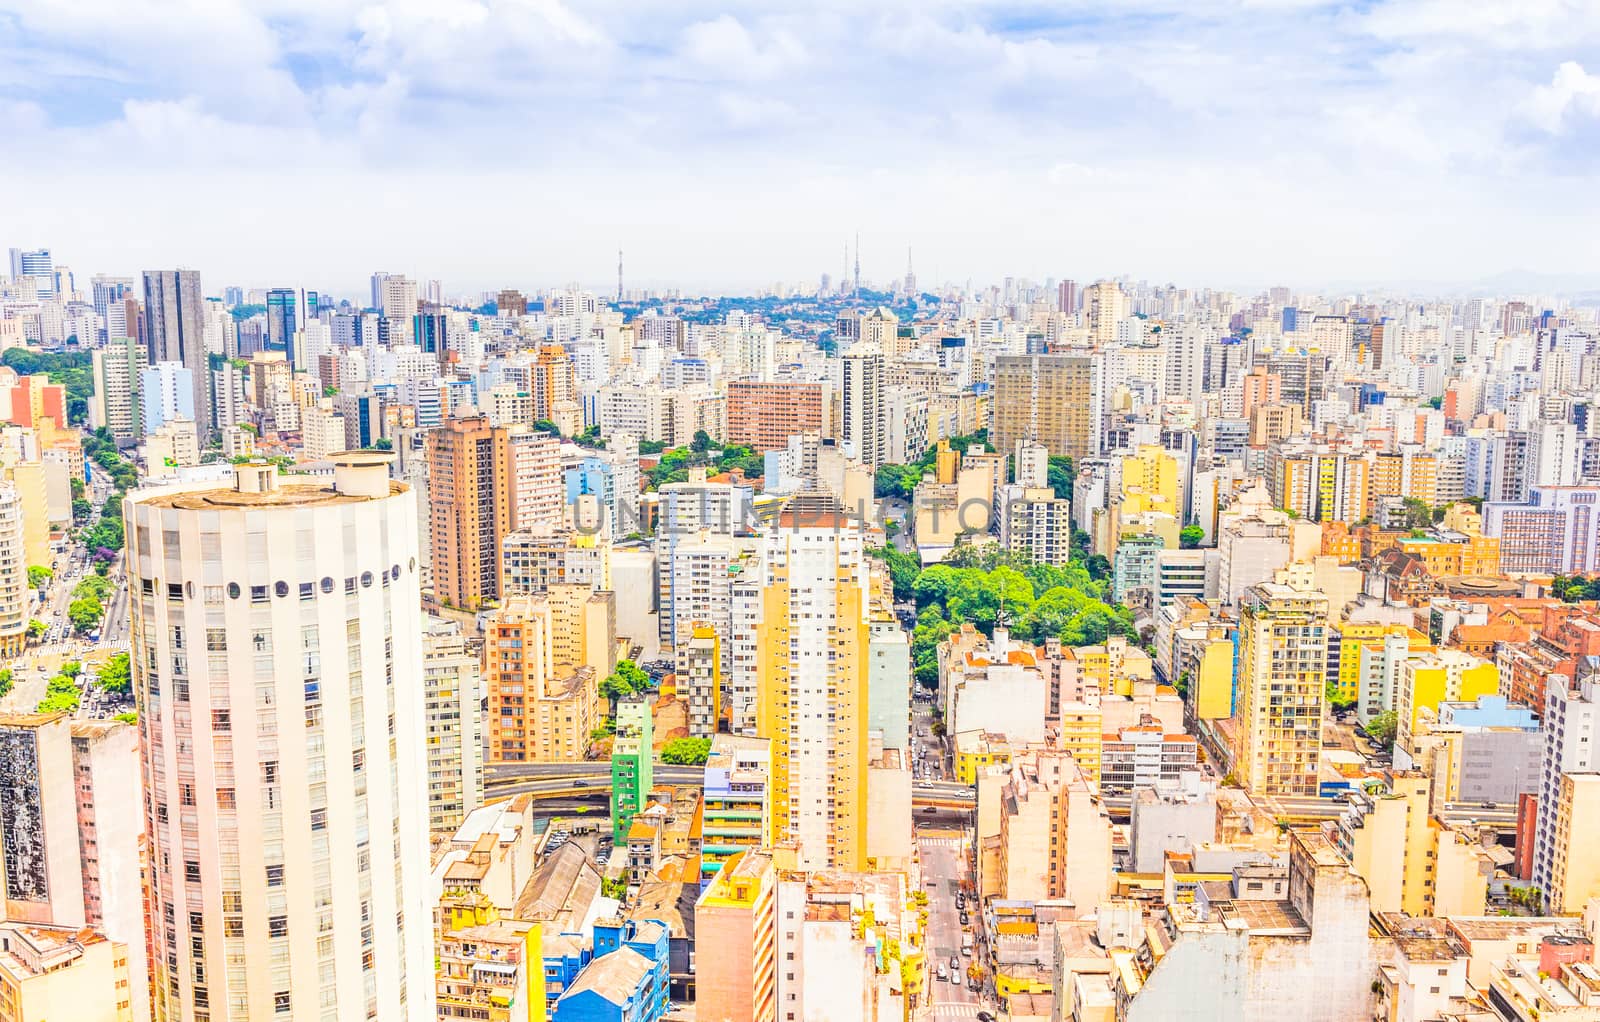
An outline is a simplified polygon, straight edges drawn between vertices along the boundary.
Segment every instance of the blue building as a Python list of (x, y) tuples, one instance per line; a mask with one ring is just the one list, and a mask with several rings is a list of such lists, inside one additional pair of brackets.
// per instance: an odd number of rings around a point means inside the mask
[(575, 934), (564, 934), (545, 943), (544, 956), (546, 990), (553, 1022), (659, 1022), (669, 1007), (669, 928), (662, 920), (597, 920), (587, 941)]
[(298, 328), (297, 315), (299, 296), (294, 288), (274, 288), (267, 291), (266, 298), (269, 348), (286, 351), (286, 358), (292, 366), (299, 368), (296, 358), (295, 335)]

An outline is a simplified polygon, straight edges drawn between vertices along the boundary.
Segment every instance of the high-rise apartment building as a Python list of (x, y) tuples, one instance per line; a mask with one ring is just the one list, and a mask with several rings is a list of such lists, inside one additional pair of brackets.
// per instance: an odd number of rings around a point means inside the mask
[(414, 342), (413, 332), (414, 319), (418, 311), (418, 295), (416, 281), (398, 275), (385, 275), (382, 280), (379, 309), (388, 325), (390, 345), (408, 345)]
[(508, 498), (510, 503), (509, 528), (514, 531), (561, 524), (564, 510), (564, 480), (561, 467), (559, 438), (546, 432), (514, 426), (506, 434), (506, 454), (509, 462), (505, 476), (509, 486)]
[(706, 763), (703, 793), (703, 825), (701, 882), (715, 876), (724, 863), (743, 850), (770, 846), (772, 819), (769, 792), (771, 772), (771, 745), (767, 739), (744, 735), (716, 734), (711, 737), (711, 746)]
[(1270, 581), (1247, 589), (1240, 602), (1237, 737), (1233, 768), (1242, 785), (1254, 795), (1306, 797), (1317, 796), (1328, 636), (1328, 598), (1319, 591), (1299, 591)]
[(199, 438), (203, 446), (208, 437), (214, 420), (210, 395), (210, 372), (204, 332), (205, 304), (198, 270), (148, 270), (143, 272), (145, 333), (148, 349), (147, 363), (178, 362), (189, 371), (193, 397), (192, 405)]
[[(1568, 854), (1559, 848), (1564, 778), (1570, 774), (1589, 774), (1600, 770), (1600, 679), (1590, 676), (1569, 685), (1570, 679), (1556, 674), (1546, 684), (1543, 721), (1544, 747), (1533, 847), (1533, 882), (1549, 899), (1554, 889), (1559, 886), (1558, 866)], [(1571, 791), (1569, 797), (1581, 797), (1585, 792)]]
[(1118, 341), (1118, 326), (1132, 314), (1129, 296), (1113, 281), (1101, 281), (1084, 288), (1083, 300), (1091, 341), (1097, 346), (1106, 346)]
[(614, 847), (625, 847), (634, 816), (644, 808), (653, 785), (653, 721), (651, 700), (643, 696), (631, 696), (617, 703), (611, 761), (611, 821)]
[(423, 671), (428, 769), (429, 826), (431, 831), (452, 831), (461, 825), (467, 814), (483, 802), (483, 729), (481, 707), (482, 691), (479, 656), (468, 652), (460, 624), (430, 618), (424, 637)]
[(114, 336), (92, 354), (93, 393), (89, 405), (89, 421), (91, 428), (106, 428), (120, 444), (131, 444), (143, 435), (142, 418), (141, 375), (147, 365), (147, 350), (136, 339)]
[(701, 955), (697, 964), (696, 1017), (707, 1022), (778, 1022), (777, 972), (785, 965), (778, 960), (777, 945), (778, 913), (777, 902), (778, 870), (771, 851), (748, 849), (731, 856), (696, 904), (696, 937), (701, 947), (717, 949), (717, 953)]
[(887, 459), (888, 439), (884, 408), (884, 379), (885, 355), (882, 349), (876, 346), (860, 343), (844, 353), (840, 360), (841, 375), (839, 438), (849, 453), (871, 469), (875, 469)]
[(541, 595), (510, 597), (488, 620), (485, 641), (485, 675), (488, 703), (489, 758), (491, 762), (576, 762), (583, 759), (600, 716), (598, 681), (612, 671), (615, 648), (614, 597), (612, 593), (597, 593), (582, 585), (560, 585)]
[(992, 442), (999, 451), (1012, 451), (1020, 440), (1044, 445), (1051, 455), (1065, 455), (1078, 460), (1099, 455), (1101, 429), (1097, 410), (1099, 369), (1089, 356), (1053, 354), (1043, 355), (1000, 356), (995, 359)]
[(866, 849), (868, 591), (870, 585), (859, 527), (830, 501), (813, 501), (804, 507), (795, 499), (765, 538), (760, 617), (756, 632), (759, 735), (773, 741), (773, 797), (775, 838), (797, 844), (801, 868), (863, 869)]
[(721, 643), (718, 631), (709, 625), (701, 624), (692, 627), (686, 641), (680, 643), (677, 650), (676, 677), (679, 696), (686, 699), (688, 706), (688, 729), (690, 736), (708, 738), (717, 732), (722, 704), (722, 664)]
[(480, 415), (448, 420), (442, 427), (427, 433), (431, 566), (434, 596), (442, 603), (473, 610), (500, 596), (500, 556), (502, 540), (512, 529), (507, 431)]
[(785, 449), (789, 437), (806, 433), (822, 433), (826, 426), (824, 384), (795, 381), (768, 382), (735, 380), (727, 382), (726, 443), (750, 446), (760, 452)]
[(140, 709), (150, 870), (150, 925), (156, 1017), (172, 1021), (433, 1017), (434, 979), (428, 856), (422, 649), (415, 499), (407, 486), (389, 481), (386, 454), (352, 451), (335, 459), (333, 479), (302, 483), (280, 478), (276, 465), (240, 465), (233, 487), (149, 490), (125, 501), (134, 687)]
[(295, 348), (296, 332), (304, 321), (296, 321), (300, 302), (297, 290), (293, 288), (273, 288), (266, 292), (266, 310), (268, 331), (267, 340), (272, 349), (283, 350), (289, 363), (299, 368)]
[(24, 518), (24, 502), (16, 486), (8, 482), (0, 483), (0, 657), (11, 658), (20, 656), (24, 652), (31, 599), (27, 570), (32, 562), (28, 556)]

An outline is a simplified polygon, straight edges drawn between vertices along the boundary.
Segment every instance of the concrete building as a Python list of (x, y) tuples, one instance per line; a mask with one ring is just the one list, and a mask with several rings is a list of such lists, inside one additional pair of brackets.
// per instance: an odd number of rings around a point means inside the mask
[(615, 667), (614, 595), (567, 584), (540, 595), (512, 597), (486, 621), (485, 668), (489, 721), (489, 757), (491, 762), (575, 762), (583, 759), (601, 714), (598, 684)]
[(1150, 786), (1137, 789), (1132, 800), (1128, 841), (1131, 872), (1150, 874), (1162, 872), (1167, 853), (1185, 854), (1193, 851), (1195, 846), (1215, 841), (1217, 813), (1216, 781), (1204, 779), (1197, 770), (1190, 769), (1171, 779), (1163, 779)]
[(1493, 862), (1476, 841), (1463, 837), (1431, 814), (1430, 781), (1419, 772), (1391, 772), (1386, 790), (1353, 792), (1345, 812), (1330, 829), (1330, 836), (1356, 872), (1367, 881), (1371, 908), (1376, 912), (1403, 912), (1411, 916), (1483, 915), (1488, 885), (1494, 874)]
[(724, 863), (696, 904), (696, 935), (699, 948), (717, 948), (716, 953), (698, 955), (695, 1015), (700, 1022), (778, 1022), (777, 972), (789, 964), (777, 961), (777, 870), (772, 852), (750, 848), (736, 853)]
[(1176, 782), (1181, 775), (1198, 768), (1198, 743), (1192, 735), (1168, 733), (1152, 716), (1147, 715), (1138, 725), (1122, 728), (1104, 737), (1101, 744), (1099, 783), (1102, 791), (1109, 793), (1130, 793), (1163, 782)]
[(801, 868), (861, 868), (866, 860), (867, 730), (870, 577), (858, 524), (829, 502), (812, 507), (789, 505), (763, 539), (761, 604), (756, 628), (757, 734), (773, 741), (774, 837), (797, 844)]
[(333, 1020), (357, 1014), (399, 1018), (434, 1015), (432, 925), (427, 883), (428, 821), (416, 504), (407, 486), (389, 481), (385, 454), (357, 452), (336, 457), (333, 477), (304, 483), (281, 479), (275, 466), (240, 465), (234, 487), (146, 490), (125, 501), (135, 691), (140, 704), (150, 868), (150, 936), (156, 955), (152, 979), (157, 1017), (191, 1022), (292, 1016)]
[(427, 432), (430, 559), (434, 595), (442, 604), (472, 610), (501, 597), (501, 544), (511, 529), (509, 434), (504, 428), (492, 426), (484, 415), (449, 419), (441, 428)]
[(198, 270), (146, 270), (143, 274), (145, 326), (144, 335), (148, 346), (147, 363), (151, 365), (166, 362), (180, 363), (188, 372), (192, 393), (189, 405), (203, 444), (208, 439), (213, 421), (208, 353), (205, 346), (204, 323), (204, 300)]
[(1079, 460), (1100, 455), (1101, 427), (1099, 416), (1099, 370), (1094, 360), (1086, 355), (1046, 355), (1002, 355), (995, 358), (993, 443), (998, 451), (1011, 451), (1019, 441), (1030, 441), (1046, 447), (1050, 455), (1064, 455)]
[(1252, 795), (1317, 796), (1326, 665), (1328, 603), (1321, 592), (1299, 592), (1275, 583), (1262, 583), (1244, 592), (1239, 630), (1237, 736), (1232, 769)]
[(616, 722), (611, 755), (611, 823), (614, 846), (626, 845), (628, 832), (636, 815), (644, 808), (649, 794), (654, 786), (653, 771), (654, 758), (652, 705), (647, 697), (633, 696), (620, 701), (616, 708)]
[(147, 365), (147, 348), (134, 338), (118, 337), (109, 340), (104, 348), (92, 352), (93, 394), (90, 403), (89, 421), (91, 428), (107, 428), (120, 445), (131, 444), (143, 434), (142, 418), (143, 402), (140, 390), (142, 374)]
[(1431, 777), (1436, 808), (1441, 802), (1515, 804), (1521, 795), (1539, 792), (1544, 741), (1538, 717), (1524, 705), (1508, 703), (1504, 696), (1483, 695), (1472, 701), (1442, 701), (1436, 714), (1423, 709), (1406, 745), (1396, 745), (1393, 761), (1398, 769), (1419, 769)]
[(884, 351), (875, 345), (860, 343), (843, 353), (840, 359), (841, 374), (839, 439), (851, 456), (873, 470), (888, 460), (888, 432), (885, 412)]
[(717, 732), (722, 713), (722, 663), (721, 642), (717, 631), (708, 625), (696, 625), (691, 628), (688, 639), (678, 645), (676, 669), (677, 692), (688, 703), (688, 729), (691, 737), (709, 738)]
[(575, 583), (587, 585), (596, 590), (614, 590), (611, 568), (612, 543), (607, 537), (554, 526), (538, 526), (511, 533), (502, 541), (503, 595), (509, 597), (515, 595), (535, 595), (548, 592), (553, 585)]
[[(1600, 679), (1588, 675), (1569, 687), (1566, 678), (1556, 676), (1547, 687), (1543, 720), (1544, 748), (1533, 849), (1533, 882), (1548, 898), (1559, 880), (1556, 875), (1558, 862), (1571, 852), (1560, 847), (1559, 821), (1565, 775), (1600, 772)], [(1589, 789), (1580, 784), (1566, 793), (1569, 800), (1578, 799), (1580, 808)]]
[(1112, 827), (1095, 788), (1085, 778), (1069, 753), (1038, 747), (1015, 755), (1009, 773), (997, 794), (1000, 800), (998, 888), (980, 893), (1010, 900), (1060, 899), (1072, 904), (1074, 916), (1090, 916), (1109, 894), (1112, 875)]
[(1509, 574), (1592, 574), (1600, 570), (1600, 519), (1592, 514), (1594, 505), (1600, 498), (1600, 486), (1528, 486), (1526, 500), (1488, 501), (1483, 507), (1483, 535), (1500, 539), (1500, 569)]
[(727, 443), (749, 446), (760, 452), (785, 449), (791, 436), (828, 431), (827, 396), (824, 384), (795, 381), (768, 382), (735, 380), (727, 384), (727, 430), (724, 438)]
[(1001, 543), (1006, 549), (1038, 562), (1060, 566), (1066, 564), (1072, 557), (1071, 540), (1071, 500), (1057, 498), (1050, 488), (1024, 490), (1010, 496), (1001, 512)]
[(484, 801), (483, 759), (484, 739), (481, 703), (484, 695), (478, 656), (467, 651), (460, 624), (430, 617), (424, 636), (423, 668), (428, 768), (429, 824), (431, 831), (453, 831), (462, 824), (467, 814)]
[(8, 1022), (53, 1022), (62, 1018), (79, 1022), (131, 1022), (135, 1017), (148, 1018), (148, 1005), (135, 1005), (129, 982), (131, 955), (143, 959), (143, 948), (109, 940), (95, 930), (34, 925), (8, 921), (0, 922), (0, 1016)]
[(27, 569), (31, 563), (48, 563), (31, 561), (27, 547), (24, 504), (17, 487), (10, 483), (0, 483), (0, 656), (15, 658), (22, 654), (26, 645), (32, 591), (29, 587)]
[(1581, 911), (1600, 894), (1600, 772), (1563, 773), (1553, 814), (1553, 828), (1548, 886), (1544, 890), (1546, 911), (1570, 915)]
[(766, 739), (740, 735), (718, 734), (711, 737), (712, 743), (705, 769), (700, 883), (709, 884), (725, 863), (744, 850), (764, 848), (771, 843), (772, 809), (769, 788), (771, 768), (771, 746)]

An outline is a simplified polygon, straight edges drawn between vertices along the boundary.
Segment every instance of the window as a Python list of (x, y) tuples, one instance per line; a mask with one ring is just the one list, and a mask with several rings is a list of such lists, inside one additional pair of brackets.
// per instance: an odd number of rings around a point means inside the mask
[(227, 732), (231, 730), (231, 711), (228, 709), (214, 709), (212, 712), (212, 726), (214, 731)]
[(271, 887), (277, 887), (282, 886), (284, 878), (284, 867), (281, 863), (274, 865), (267, 865), (265, 869), (267, 886)]
[(286, 937), (288, 929), (287, 921), (287, 917), (283, 915), (269, 917), (269, 937)]
[(327, 811), (325, 807), (318, 809), (312, 809), (310, 813), (311, 829), (315, 831), (325, 830), (327, 822)]
[(290, 993), (287, 991), (279, 991), (274, 993), (274, 1007), (275, 1013), (282, 1014), (286, 1014), (290, 1012)]

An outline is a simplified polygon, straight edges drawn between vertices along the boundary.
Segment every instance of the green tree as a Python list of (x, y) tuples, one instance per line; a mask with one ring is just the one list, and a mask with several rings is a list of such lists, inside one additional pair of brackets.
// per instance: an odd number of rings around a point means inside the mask
[(1373, 742), (1381, 748), (1387, 751), (1392, 751), (1397, 731), (1397, 716), (1395, 711), (1386, 710), (1372, 717), (1366, 724), (1364, 729)]
[(138, 715), (136, 711), (126, 711), (121, 713), (116, 714), (113, 719), (119, 722), (130, 725), (136, 725), (138, 721)]
[(605, 877), (601, 879), (601, 892), (602, 896), (622, 901), (627, 897), (627, 882), (625, 878), (619, 877), (615, 878)]
[(1070, 500), (1073, 495), (1074, 465), (1070, 456), (1049, 456), (1047, 463), (1047, 482), (1057, 498)]
[(36, 589), (48, 583), (53, 577), (53, 572), (49, 567), (38, 565), (32, 565), (27, 568), (28, 583), (29, 587)]
[(61, 667), (59, 673), (71, 679), (76, 679), (82, 672), (82, 662), (74, 660), (64, 663)]
[(14, 686), (13, 672), (10, 668), (0, 669), (0, 699), (8, 695)]
[(709, 450), (713, 443), (712, 439), (707, 431), (702, 429), (696, 431), (693, 436), (691, 443), (691, 450), (697, 453), (703, 453)]
[(1204, 538), (1205, 532), (1203, 526), (1192, 524), (1183, 527), (1179, 532), (1180, 548), (1185, 549), (1192, 549), (1198, 547)]
[(97, 627), (103, 615), (103, 605), (95, 597), (81, 597), (70, 602), (68, 609), (68, 619), (75, 631), (80, 634), (87, 634)]
[(45, 623), (39, 619), (35, 618), (28, 621), (26, 631), (29, 638), (37, 639), (46, 633), (47, 627)]
[(685, 737), (671, 740), (664, 745), (661, 752), (661, 760), (665, 763), (677, 765), (690, 765), (695, 766), (704, 765), (708, 757), (711, 743), (709, 738)]
[(127, 694), (131, 689), (131, 669), (129, 652), (119, 652), (110, 657), (97, 673), (97, 682), (100, 688), (108, 693)]

